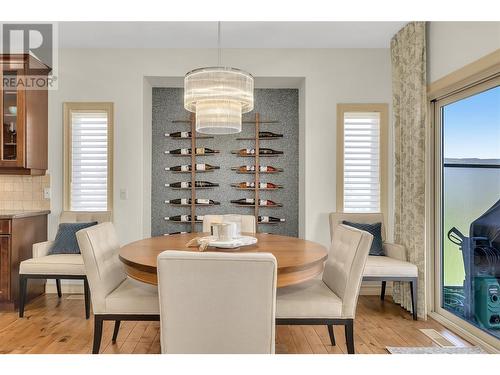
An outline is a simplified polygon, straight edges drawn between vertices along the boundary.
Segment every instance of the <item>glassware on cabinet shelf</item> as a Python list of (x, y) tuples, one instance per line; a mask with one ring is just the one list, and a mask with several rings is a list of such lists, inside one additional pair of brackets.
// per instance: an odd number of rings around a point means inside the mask
[[(17, 100), (18, 97), (16, 89), (8, 87), (3, 89), (1, 98), (3, 106), (2, 121), (3, 121), (2, 134), (2, 143), (3, 143), (1, 159), (4, 160), (16, 160), (17, 156), (17, 113), (18, 115)], [(4, 80), (10, 81), (9, 77), (13, 77), (15, 81), (16, 73), (9, 72), (4, 75)]]

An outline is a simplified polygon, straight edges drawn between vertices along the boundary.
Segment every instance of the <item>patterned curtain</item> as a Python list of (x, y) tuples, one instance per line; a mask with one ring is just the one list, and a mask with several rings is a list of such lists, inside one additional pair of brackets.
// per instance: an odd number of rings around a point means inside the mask
[[(418, 317), (425, 320), (427, 315), (425, 284), (425, 145), (427, 117), (426, 78), (426, 49), (425, 22), (410, 22), (391, 39), (392, 80), (395, 147), (395, 242), (406, 247), (407, 259), (418, 267), (419, 273), (418, 296)], [(395, 283), (393, 290), (394, 301), (410, 311), (411, 303), (409, 283)]]

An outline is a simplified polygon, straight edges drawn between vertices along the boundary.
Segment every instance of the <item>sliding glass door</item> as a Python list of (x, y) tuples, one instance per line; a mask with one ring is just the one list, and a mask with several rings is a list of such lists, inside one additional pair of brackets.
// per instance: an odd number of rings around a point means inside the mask
[(438, 309), (454, 316), (456, 321), (464, 323), (461, 327), (480, 330), (500, 340), (500, 134), (500, 80), (496, 78), (461, 91), (435, 102), (434, 106), (438, 145), (436, 176), (438, 189), (436, 193), (437, 223), (437, 272), (439, 277), (437, 281)]

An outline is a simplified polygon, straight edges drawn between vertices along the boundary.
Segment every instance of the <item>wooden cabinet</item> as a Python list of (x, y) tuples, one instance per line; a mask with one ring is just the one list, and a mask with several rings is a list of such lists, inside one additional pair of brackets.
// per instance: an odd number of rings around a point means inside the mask
[(47, 79), (50, 68), (31, 56), (21, 54), (19, 55), (0, 55), (0, 78), (3, 82), (0, 86), (0, 114), (2, 118), (2, 128), (0, 132), (0, 174), (44, 175), (47, 168), (48, 158), (47, 154), (48, 140), (48, 100)]
[[(0, 235), (0, 270), (6, 267), (10, 264), (10, 235)], [(0, 272), (0, 302), (7, 301), (10, 299), (10, 272)]]
[[(38, 211), (36, 212), (14, 212), (12, 213), (0, 212), (0, 309), (11, 309), (18, 306), (19, 284), (19, 266), (20, 262), (26, 259), (32, 258), (32, 244), (39, 242), (47, 241), (47, 216), (49, 211)], [(45, 289), (45, 280), (39, 280), (33, 279), (28, 284), (28, 299), (33, 298), (43, 293)]]

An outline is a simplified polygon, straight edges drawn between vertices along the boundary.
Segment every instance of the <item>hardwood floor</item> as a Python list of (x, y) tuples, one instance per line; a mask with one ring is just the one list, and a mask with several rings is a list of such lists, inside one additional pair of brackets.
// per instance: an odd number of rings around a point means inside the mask
[[(85, 320), (83, 296), (71, 296), (65, 295), (59, 300), (55, 294), (41, 296), (27, 305), (24, 319), (18, 319), (17, 312), (0, 312), (0, 353), (91, 353), (93, 319)], [(383, 302), (376, 296), (360, 296), (355, 323), (355, 344), (357, 353), (374, 353), (387, 354), (385, 346), (435, 346), (432, 340), (418, 330), (422, 328), (434, 328), (457, 346), (468, 346), (468, 343), (446, 329), (434, 320), (413, 322), (410, 314), (391, 302), (390, 297)], [(343, 327), (335, 327), (337, 346), (331, 346), (326, 326), (276, 326), (276, 353), (342, 354), (347, 352)], [(160, 353), (159, 330), (159, 322), (122, 322), (116, 344), (112, 344), (111, 339), (113, 328), (113, 322), (105, 322), (101, 347), (101, 353)]]

